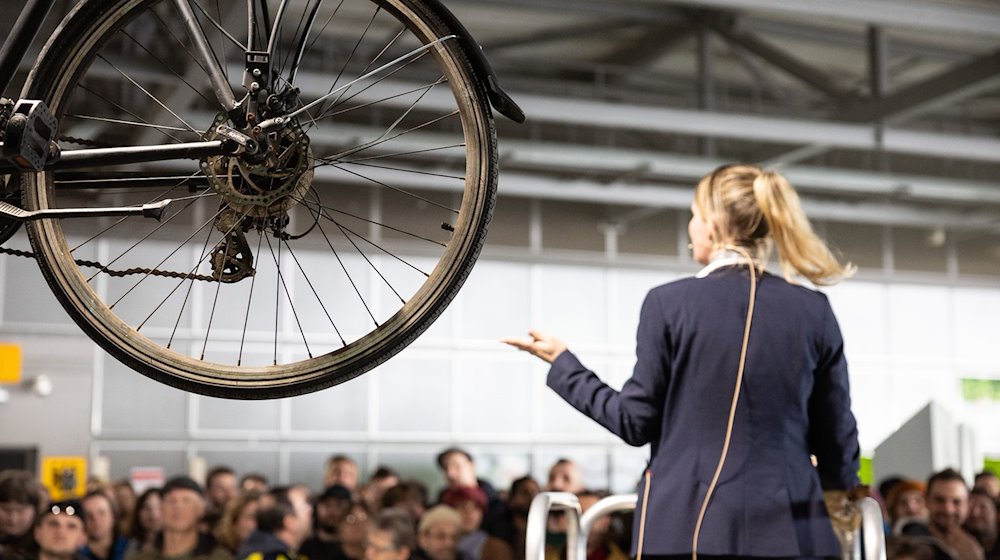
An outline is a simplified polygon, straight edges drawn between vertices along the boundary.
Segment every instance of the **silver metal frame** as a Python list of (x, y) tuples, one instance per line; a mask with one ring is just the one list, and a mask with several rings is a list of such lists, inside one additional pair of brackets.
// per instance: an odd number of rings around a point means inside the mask
[[(530, 507), (526, 531), (526, 560), (545, 560), (545, 537), (549, 513), (553, 511), (567, 511), (568, 519), (566, 548), (575, 552), (566, 560), (585, 560), (587, 555), (587, 540), (595, 521), (601, 517), (619, 511), (635, 510), (638, 498), (637, 494), (612, 495), (599, 501), (582, 514), (577, 495), (565, 492), (542, 492), (535, 497)], [(881, 506), (873, 498), (865, 497), (859, 503), (862, 516), (861, 526), (858, 532), (862, 538), (856, 538), (851, 556), (852, 560), (886, 560), (885, 536)]]

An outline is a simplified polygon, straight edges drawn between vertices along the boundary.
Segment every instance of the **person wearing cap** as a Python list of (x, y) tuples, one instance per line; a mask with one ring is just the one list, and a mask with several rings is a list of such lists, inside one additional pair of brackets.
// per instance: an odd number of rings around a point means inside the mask
[(500, 538), (490, 535), (482, 528), (483, 519), (487, 508), (487, 497), (484, 491), (477, 486), (447, 488), (441, 496), (441, 503), (450, 507), (459, 513), (462, 523), (458, 545), (459, 550), (463, 556), (472, 560), (513, 560), (514, 554), (509, 544)]
[(54, 503), (50, 507), (39, 514), (34, 529), (34, 538), (38, 545), (38, 560), (77, 560), (83, 558), (79, 551), (87, 543), (87, 536), (81, 503), (75, 500), (67, 500)]
[(300, 549), (301, 553), (311, 559), (330, 558), (341, 549), (338, 544), (338, 528), (350, 512), (353, 502), (351, 491), (346, 487), (338, 484), (334, 484), (326, 488), (324, 492), (315, 500), (315, 519), (316, 525), (314, 534), (303, 543)]
[(305, 560), (307, 556), (300, 556), (298, 550), (312, 529), (312, 507), (309, 503), (309, 490), (305, 486), (296, 485), (289, 487), (281, 487), (273, 489), (261, 499), (257, 517), (258, 530), (254, 532), (240, 548), (236, 556), (239, 560)]
[(184, 476), (178, 476), (167, 481), (162, 490), (162, 532), (156, 539), (153, 547), (141, 551), (131, 560), (169, 560), (180, 558), (187, 560), (232, 560), (232, 555), (208, 534), (200, 532), (199, 526), (206, 509), (206, 502), (204, 492), (201, 486), (191, 478)]

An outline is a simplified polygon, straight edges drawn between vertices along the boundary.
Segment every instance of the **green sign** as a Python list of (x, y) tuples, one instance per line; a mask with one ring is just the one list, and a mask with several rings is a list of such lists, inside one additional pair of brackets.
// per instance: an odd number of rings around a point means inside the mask
[(1000, 379), (978, 379), (964, 378), (961, 380), (963, 397), (965, 401), (977, 401), (986, 400), (1000, 402)]

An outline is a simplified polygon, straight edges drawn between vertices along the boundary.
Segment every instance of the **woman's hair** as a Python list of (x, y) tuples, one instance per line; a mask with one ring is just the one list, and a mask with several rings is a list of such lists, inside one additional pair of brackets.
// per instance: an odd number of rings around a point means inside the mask
[(136, 502), (136, 507), (132, 513), (132, 517), (130, 525), (130, 531), (128, 536), (138, 541), (140, 546), (143, 546), (149, 537), (148, 528), (144, 527), (141, 521), (142, 511), (148, 501), (153, 497), (162, 497), (161, 492), (159, 488), (151, 488), (144, 491), (139, 497)]
[(850, 264), (841, 264), (824, 242), (814, 232), (801, 206), (797, 193), (784, 177), (777, 173), (746, 164), (733, 164), (720, 167), (700, 180), (696, 190), (695, 204), (713, 230), (717, 242), (748, 249), (760, 260), (765, 261), (773, 245), (777, 248), (780, 264), (786, 280), (796, 273), (818, 285), (829, 285), (853, 274), (856, 268)]
[(214, 533), (217, 541), (232, 552), (236, 551), (241, 543), (237, 530), (238, 521), (243, 512), (250, 504), (258, 502), (264, 494), (258, 490), (250, 490), (242, 492), (227, 503)]

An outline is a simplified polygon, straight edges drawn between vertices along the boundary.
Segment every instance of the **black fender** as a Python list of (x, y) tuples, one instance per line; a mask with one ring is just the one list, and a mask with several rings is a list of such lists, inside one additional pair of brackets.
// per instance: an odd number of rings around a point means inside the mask
[(422, 0), (427, 8), (451, 29), (456, 36), (460, 46), (467, 56), (478, 78), (486, 90), (491, 106), (502, 115), (518, 123), (524, 123), (525, 115), (523, 111), (505, 91), (500, 87), (498, 78), (481, 47), (465, 27), (440, 0)]

